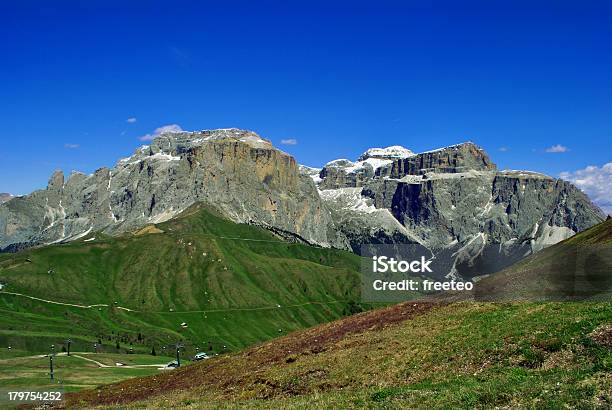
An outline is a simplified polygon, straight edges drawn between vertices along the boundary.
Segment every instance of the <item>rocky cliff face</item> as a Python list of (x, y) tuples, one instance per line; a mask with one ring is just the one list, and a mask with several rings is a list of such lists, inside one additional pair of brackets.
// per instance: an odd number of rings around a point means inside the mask
[(50, 178), (47, 188), (0, 205), (0, 248), (11, 250), (31, 245), (78, 239), (93, 231), (103, 231), (110, 234), (129, 231), (145, 224), (166, 221), (194, 203), (202, 201), (211, 204), (232, 220), (270, 227), (286, 236), (327, 247), (347, 248), (346, 239), (337, 229), (328, 211), (323, 205), (312, 179), (300, 174), (295, 158), (274, 148), (270, 142), (249, 131), (227, 129), (197, 132), (166, 133), (153, 140), (151, 145), (141, 147), (131, 157), (120, 160), (112, 169), (102, 168), (90, 176), (75, 172), (67, 178), (59, 171)]
[(446, 275), (466, 276), (494, 271), (531, 253), (558, 242), (603, 220), (604, 215), (583, 193), (568, 182), (528, 171), (499, 171), (485, 152), (471, 142), (418, 154), (399, 146), (369, 149), (354, 162), (346, 159), (332, 161), (321, 169), (298, 166), (294, 158), (274, 148), (270, 142), (249, 131), (226, 129), (209, 131), (164, 133), (111, 168), (100, 168), (90, 176), (75, 172), (66, 178), (62, 172), (53, 173), (46, 189), (0, 203), (0, 249), (11, 251), (34, 245), (75, 240), (97, 231), (113, 234), (134, 230), (146, 224), (168, 220), (196, 202), (207, 202), (233, 221), (262, 225), (286, 238), (328, 247), (351, 248), (358, 253), (364, 244), (417, 244), (437, 255), (446, 255), (450, 261)]
[(344, 159), (335, 160), (328, 163), (320, 172), (321, 181), (319, 185), (321, 189), (333, 189), (345, 187), (363, 187), (365, 183), (373, 178), (389, 177), (395, 179), (399, 179), (408, 175), (424, 175), (428, 173), (459, 173), (469, 171), (494, 171), (496, 167), (485, 152), (472, 143), (468, 142), (432, 151), (416, 154), (409, 150), (402, 147), (395, 146), (384, 149), (380, 148), (371, 149), (359, 157), (357, 163)]
[[(419, 154), (393, 147), (389, 149), (376, 149), (376, 158), (364, 153), (356, 163), (346, 160), (331, 161), (317, 174), (313, 168), (303, 172), (317, 183), (323, 199), (354, 250), (358, 251), (363, 244), (378, 243), (419, 243), (435, 253), (443, 252), (455, 255), (447, 273), (459, 277), (456, 264), (460, 261), (473, 261), (486, 256), (492, 272), (526, 255), (558, 242), (603, 220), (604, 215), (582, 192), (567, 182), (536, 173), (523, 171), (498, 171), (486, 153), (474, 144), (470, 142)], [(489, 273), (480, 263), (478, 273)]]

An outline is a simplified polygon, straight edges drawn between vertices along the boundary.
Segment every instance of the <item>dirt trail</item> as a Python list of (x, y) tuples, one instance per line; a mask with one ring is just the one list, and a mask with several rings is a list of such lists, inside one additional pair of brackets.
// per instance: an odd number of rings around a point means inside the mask
[[(100, 368), (124, 368), (129, 369), (150, 367), (163, 368), (166, 366), (166, 363), (154, 364), (144, 364), (139, 365), (137, 364), (116, 366), (118, 365), (108, 365), (94, 359), (83, 356), (87, 354), (86, 352), (71, 352), (70, 357), (75, 357), (96, 364)], [(5, 362), (10, 360), (21, 359), (35, 359), (48, 357), (48, 354), (38, 354), (40, 355), (22, 356), (18, 356), (4, 359), (0, 359), (0, 363)], [(54, 356), (67, 356), (66, 352), (55, 353)]]
[[(310, 305), (324, 305), (340, 303), (344, 303), (347, 301), (339, 300), (332, 300), (328, 301), (315, 301), (286, 305), (275, 305), (254, 307), (200, 310), (178, 311), (157, 311), (145, 312), (148, 313), (170, 313), (174, 314), (189, 313), (217, 313), (237, 311), (250, 311), (271, 310), (283, 308), (289, 308), (300, 307)], [(89, 309), (103, 307), (109, 307), (109, 304), (99, 304), (85, 305), (62, 302), (45, 299), (20, 293), (4, 291), (0, 291), (0, 295), (6, 294), (23, 297), (42, 302), (85, 309)], [(115, 308), (129, 312), (142, 313), (142, 311), (137, 310), (121, 306), (114, 306)]]
[(86, 305), (74, 304), (62, 302), (54, 301), (36, 297), (20, 293), (4, 291), (3, 290), (0, 294), (8, 294), (16, 296), (19, 296), (42, 302), (53, 304), (68, 306), (80, 308), (89, 309), (97, 307), (108, 307), (108, 304), (100, 304)]
[(137, 368), (150, 367), (163, 368), (167, 364), (154, 364), (132, 365), (122, 365), (120, 366), (116, 365), (114, 366), (108, 365), (93, 359), (76, 354), (72, 354), (72, 356), (97, 364), (101, 368), (119, 368), (132, 369)]

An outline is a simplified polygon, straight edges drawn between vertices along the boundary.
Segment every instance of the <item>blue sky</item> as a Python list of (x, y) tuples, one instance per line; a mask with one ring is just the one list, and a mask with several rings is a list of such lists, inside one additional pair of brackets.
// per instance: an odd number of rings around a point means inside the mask
[[(612, 158), (612, 8), (611, 2), (468, 2), (316, 2), (129, 2), (0, 1), (0, 75), (2, 83), (0, 90), (0, 191), (20, 194), (44, 187), (53, 169), (92, 171), (128, 155), (142, 143), (138, 138), (164, 125), (177, 124), (187, 130), (234, 127), (254, 130), (297, 158), (299, 162), (317, 167), (334, 158), (355, 158), (368, 147), (401, 144), (417, 152), (471, 139), (485, 148), (501, 168), (537, 170), (556, 176), (565, 171), (568, 178), (591, 165), (600, 171)], [(297, 144), (283, 146), (282, 140), (296, 139)]]

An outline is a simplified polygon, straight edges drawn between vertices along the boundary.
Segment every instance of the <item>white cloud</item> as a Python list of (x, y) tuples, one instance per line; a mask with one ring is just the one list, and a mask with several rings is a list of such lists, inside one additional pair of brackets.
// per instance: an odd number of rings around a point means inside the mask
[(599, 206), (607, 213), (612, 214), (612, 162), (606, 164), (601, 167), (593, 166), (589, 166), (583, 169), (572, 172), (561, 172), (560, 177), (573, 183), (582, 190)]
[(546, 149), (545, 152), (550, 153), (564, 153), (570, 150), (569, 149), (569, 148), (560, 144), (556, 144)]
[(64, 147), (68, 149), (76, 149), (80, 147), (80, 145), (79, 144), (67, 143), (63, 145), (65, 146)]
[(175, 124), (169, 124), (171, 125), (166, 125), (158, 128), (154, 130), (155, 131), (151, 134), (147, 134), (140, 137), (139, 138), (140, 141), (150, 141), (162, 134), (165, 133), (170, 133), (179, 132), (183, 131), (181, 127), (179, 125)]
[(131, 123), (135, 123), (137, 122), (137, 118), (135, 117), (130, 117), (125, 121), (128, 123), (133, 124)]
[(502, 152), (506, 152), (510, 150), (508, 149), (510, 148), (503, 146), (499, 148), (498, 151)]
[(290, 138), (292, 139), (283, 139), (281, 140), (281, 144), (286, 145), (297, 145), (298, 143), (297, 139)]

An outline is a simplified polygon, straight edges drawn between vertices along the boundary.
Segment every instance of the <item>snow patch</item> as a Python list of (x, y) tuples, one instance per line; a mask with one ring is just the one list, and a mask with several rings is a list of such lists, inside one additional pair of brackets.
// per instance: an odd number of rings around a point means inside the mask
[(490, 196), (486, 204), (482, 209), (482, 212), (480, 213), (480, 217), (483, 217), (488, 214), (491, 210), (494, 204), (493, 199), (493, 194), (491, 191)]
[(161, 152), (154, 154), (145, 158), (145, 159), (152, 160), (157, 160), (174, 161), (178, 161), (182, 158), (179, 156), (173, 156), (169, 154), (166, 154), (162, 152)]
[(256, 135), (249, 135), (238, 139), (242, 142), (244, 142), (256, 148), (270, 148), (272, 144), (268, 141)]
[(484, 176), (490, 176), (495, 174), (495, 171), (486, 171), (470, 170), (465, 172), (451, 173), (441, 173), (433, 172), (427, 173), (424, 179), (429, 180), (455, 179), (468, 178), (472, 178)]
[(364, 163), (366, 163), (372, 166), (374, 170), (384, 166), (390, 165), (394, 162), (392, 160), (386, 159), (373, 158), (369, 158), (365, 160), (360, 163), (366, 164)]
[(322, 182), (322, 178), (319, 177), (321, 170), (320, 168), (316, 168), (303, 165), (299, 165), (299, 172), (303, 175), (309, 176), (314, 182), (316, 184)]
[(86, 236), (87, 235), (93, 230), (93, 226), (92, 225), (89, 229), (84, 232), (75, 235), (68, 238), (68, 240), (73, 241), (81, 238)]
[(521, 170), (511, 170), (508, 169), (500, 171), (501, 174), (505, 176), (518, 177), (533, 177), (538, 178), (553, 179), (553, 178), (545, 174), (540, 173), (531, 171)]
[(400, 179), (398, 179), (402, 182), (410, 184), (421, 184), (424, 180), (423, 175), (406, 175)]
[(327, 167), (339, 167), (354, 166), (353, 162), (347, 159), (337, 159), (329, 162), (324, 166)]
[(339, 159), (329, 162), (324, 166), (327, 167), (339, 168), (343, 169), (346, 173), (351, 174), (366, 170), (367, 168), (371, 168), (374, 172), (378, 169), (382, 167), (391, 165), (393, 161), (388, 159), (374, 158), (369, 158), (364, 160), (356, 162), (351, 161), (346, 159)]
[(404, 147), (397, 145), (384, 148), (371, 148), (366, 151), (360, 156), (358, 160), (361, 161), (365, 160), (369, 158), (387, 158), (401, 159), (411, 157), (417, 155), (410, 150)]
[(302, 173), (308, 174), (315, 173), (319, 173), (321, 170), (321, 168), (317, 168), (304, 165), (299, 165), (299, 168)]
[(372, 204), (370, 199), (364, 198), (361, 194), (361, 188), (340, 188), (338, 189), (323, 190), (319, 192), (321, 198), (328, 201), (332, 201), (340, 203), (343, 209), (354, 211), (360, 213), (370, 214), (379, 210)]

